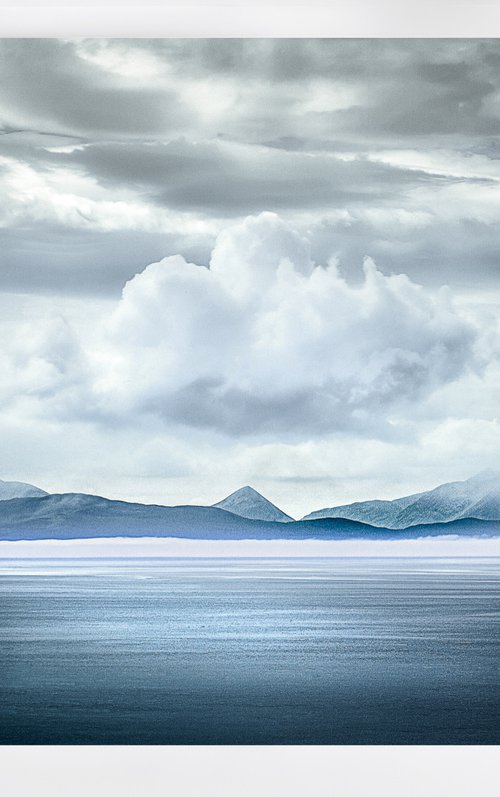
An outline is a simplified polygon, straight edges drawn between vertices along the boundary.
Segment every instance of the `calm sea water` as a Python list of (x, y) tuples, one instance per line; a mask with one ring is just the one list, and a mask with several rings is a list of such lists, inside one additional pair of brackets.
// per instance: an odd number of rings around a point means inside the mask
[(105, 560), (11, 560), (0, 562), (0, 743), (15, 744), (494, 744), (500, 743), (500, 559), (321, 559), (241, 560), (109, 559)]

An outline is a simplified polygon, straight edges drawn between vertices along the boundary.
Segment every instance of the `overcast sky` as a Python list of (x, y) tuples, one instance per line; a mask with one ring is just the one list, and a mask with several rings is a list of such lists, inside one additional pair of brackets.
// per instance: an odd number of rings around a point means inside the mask
[(0, 247), (1, 415), (0, 478), (31, 481), (51, 491), (82, 491), (159, 503), (213, 503), (243, 484), (251, 484), (296, 517), (323, 506), (365, 498), (392, 497), (500, 466), (500, 325), (500, 41), (494, 40), (4, 40), (0, 40)]

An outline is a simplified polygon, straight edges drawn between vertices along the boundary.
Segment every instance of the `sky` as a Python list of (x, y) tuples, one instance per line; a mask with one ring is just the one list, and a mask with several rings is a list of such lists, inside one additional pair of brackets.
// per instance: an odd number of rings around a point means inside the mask
[(199, 39), (109, 40), (1, 39), (0, 44), (0, 430), (0, 478), (32, 482), (52, 492), (79, 491), (150, 503), (212, 503), (248, 483), (296, 518), (324, 506), (372, 498), (393, 498), (500, 466), (500, 258), (500, 44), (498, 40), (376, 39)]

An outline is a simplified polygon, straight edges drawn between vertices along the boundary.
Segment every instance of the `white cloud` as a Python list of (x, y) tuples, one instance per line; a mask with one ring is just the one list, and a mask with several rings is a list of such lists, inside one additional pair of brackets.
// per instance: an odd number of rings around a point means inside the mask
[(75, 332), (62, 316), (56, 314), (40, 319), (35, 323), (24, 322), (16, 324), (15, 335), (5, 341), (0, 354), (0, 367), (3, 375), (0, 390), (0, 408), (21, 407), (30, 414), (41, 411), (43, 415), (51, 414), (57, 417), (68, 412), (73, 415), (82, 411), (89, 378), (85, 355)]
[(209, 270), (186, 262), (181, 256), (169, 257), (146, 268), (125, 286), (122, 299), (109, 321), (103, 356), (106, 368), (98, 384), (104, 402), (126, 413), (149, 412), (187, 425), (204, 426), (232, 434), (280, 433), (289, 437), (347, 429), (382, 436), (390, 434), (389, 421), (440, 386), (459, 378), (475, 361), (476, 328), (455, 309), (448, 291), (428, 292), (404, 275), (384, 276), (370, 259), (365, 259), (363, 284), (352, 286), (341, 277), (334, 261), (323, 267), (311, 263), (305, 239), (274, 214), (265, 213), (224, 230), (217, 238)]
[(370, 153), (369, 160), (384, 163), (399, 168), (423, 171), (445, 177), (453, 177), (461, 179), (475, 179), (500, 180), (500, 165), (498, 161), (482, 154), (443, 149), (429, 149), (425, 151), (398, 149), (393, 150)]
[(201, 219), (193, 213), (162, 209), (144, 200), (137, 194), (123, 187), (112, 191), (98, 184), (96, 180), (73, 169), (56, 166), (38, 170), (26, 162), (10, 157), (0, 156), (0, 227), (12, 227), (33, 222), (62, 225), (71, 229), (101, 232), (141, 230), (152, 233), (156, 232), (181, 234), (213, 234), (220, 226), (214, 221)]

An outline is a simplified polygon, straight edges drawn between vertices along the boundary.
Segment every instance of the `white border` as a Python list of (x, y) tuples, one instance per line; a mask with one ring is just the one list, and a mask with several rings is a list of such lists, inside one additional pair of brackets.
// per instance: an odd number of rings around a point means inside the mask
[(355, 747), (247, 747), (243, 746), (169, 747), (29, 747), (20, 746), (2, 749), (0, 783), (4, 797), (143, 797), (378, 797), (472, 797), (496, 797), (499, 789), (494, 767), (499, 756), (496, 747), (391, 747), (377, 746)]
[[(469, 797), (473, 794), (495, 797), (498, 792), (497, 747), (434, 747), (273, 747), (22, 747), (0, 747), (0, 793), (6, 797), (161, 797), (306, 797)], [(500, 37), (500, 3), (417, 2), (381, 0), (302, 4), (254, 2), (251, 6), (239, 0), (216, 4), (200, 1), (179, 6), (145, 6), (116, 2), (104, 6), (96, 1), (82, 5), (47, 6), (20, 2), (14, 7), (0, 2), (0, 37), (298, 37), (469, 37)]]
[(213, 3), (199, 1), (178, 5), (139, 5), (128, 3), (46, 6), (20, 2), (15, 6), (1, 4), (0, 37), (167, 37), (182, 38), (211, 37), (215, 38), (234, 37), (376, 37), (414, 38), (489, 37), (500, 34), (500, 3), (431, 3), (427, 0), (417, 4), (406, 0), (356, 0), (340, 2), (300, 4), (272, 2), (266, 5), (262, 1), (250, 4), (237, 1)]

